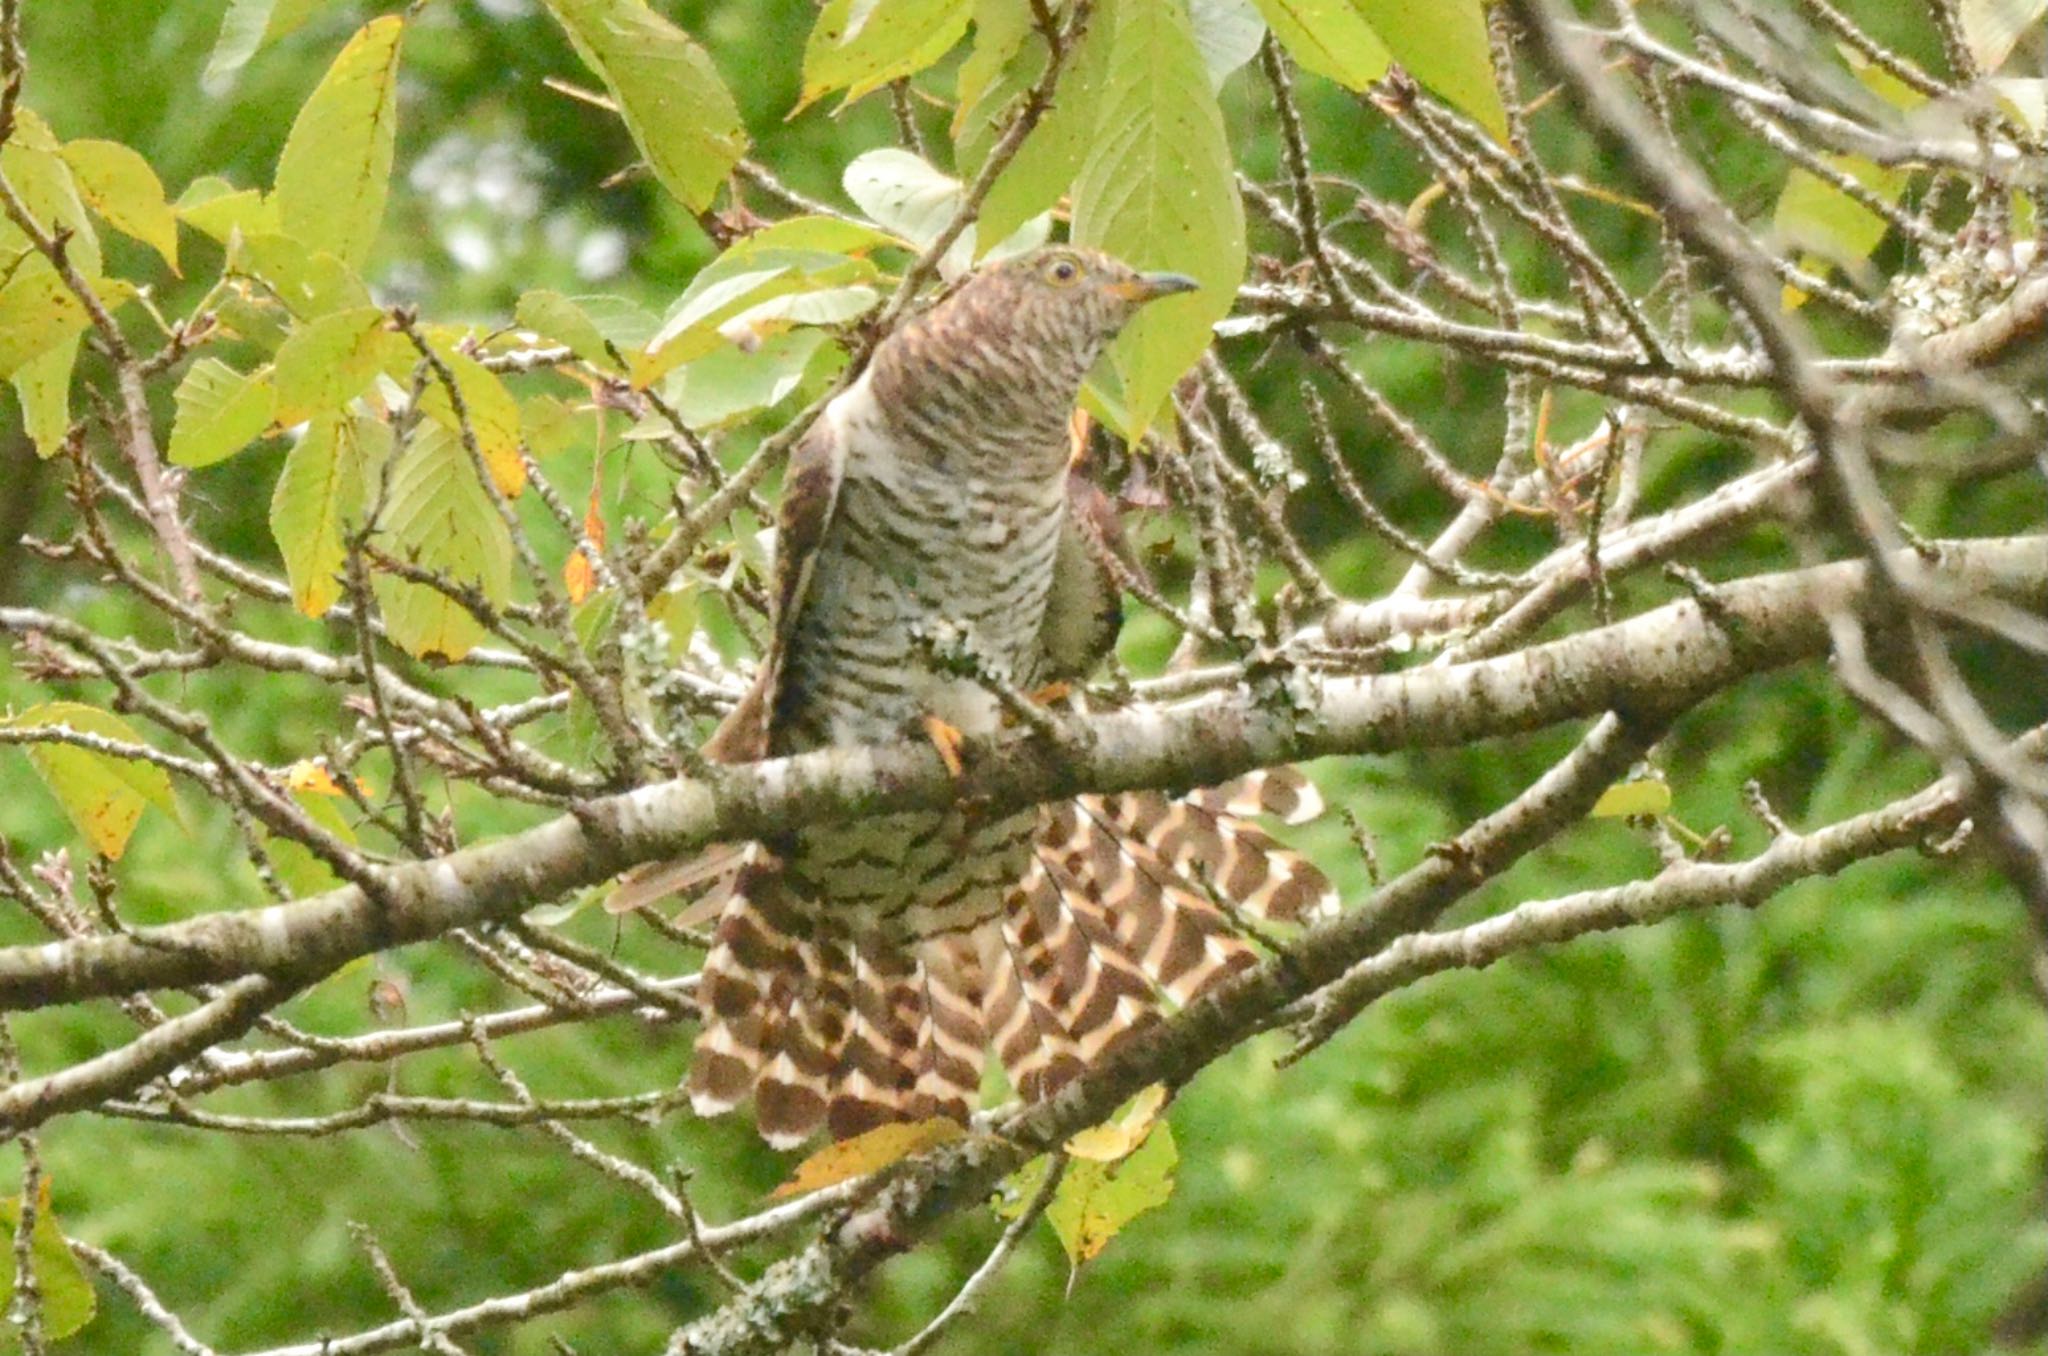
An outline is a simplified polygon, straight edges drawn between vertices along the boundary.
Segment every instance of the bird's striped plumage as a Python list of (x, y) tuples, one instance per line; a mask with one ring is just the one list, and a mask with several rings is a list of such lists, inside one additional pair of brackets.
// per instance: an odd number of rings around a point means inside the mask
[[(1333, 905), (1327, 881), (1251, 822), (1260, 813), (1297, 821), (1319, 808), (1305, 780), (1285, 769), (1182, 798), (1130, 792), (991, 816), (970, 806), (808, 826), (732, 856), (702, 977), (691, 1093), (700, 1112), (726, 1111), (751, 1095), (763, 1134), (790, 1144), (827, 1125), (840, 1138), (886, 1120), (969, 1115), (991, 1051), (1022, 1096), (1041, 1098), (1174, 1005), (1253, 960), (1219, 896), (1255, 917), (1300, 920)], [(1169, 288), (1098, 254), (1059, 248), (985, 270), (880, 346), (864, 376), (831, 404), (793, 457), (779, 528), (775, 638), (753, 691), (706, 748), (711, 756), (734, 760), (902, 738), (931, 715), (972, 736), (996, 733), (1002, 708), (978, 680), (935, 671), (934, 648), (965, 648), (982, 671), (1026, 688), (1081, 673), (1115, 637), (1115, 597), (1086, 542), (1108, 531), (1100, 490), (1070, 476), (1067, 420), (1084, 373), (1137, 304)]]

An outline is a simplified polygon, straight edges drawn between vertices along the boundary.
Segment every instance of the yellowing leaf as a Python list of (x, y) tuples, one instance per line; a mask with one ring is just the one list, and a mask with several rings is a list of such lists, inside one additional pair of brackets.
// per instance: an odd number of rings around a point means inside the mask
[(268, 428), (277, 399), (268, 368), (244, 375), (214, 357), (196, 360), (175, 393), (177, 412), (168, 454), (173, 463), (194, 468), (213, 464), (239, 451)]
[(70, 425), (70, 387), (81, 335), (74, 333), (39, 356), (31, 359), (17, 368), (11, 379), (21, 407), (24, 431), (31, 440), (39, 457), (47, 459), (59, 450)]
[[(479, 450), (497, 488), (508, 496), (516, 496), (523, 491), (527, 477), (521, 453), (519, 405), (496, 375), (471, 357), (447, 345), (436, 343), (433, 347), (451, 372)], [(436, 377), (427, 387), (421, 398), (421, 410), (452, 432), (460, 433), (462, 423), (443, 384)]]
[[(96, 1293), (61, 1232), (51, 1204), (49, 1177), (40, 1179), (36, 1217), (30, 1232), (30, 1264), (41, 1301), (41, 1316), (45, 1338), (60, 1342), (81, 1330), (96, 1315)], [(15, 1253), (11, 1246), (0, 1250), (0, 1312), (10, 1312), (17, 1282)], [(11, 1240), (20, 1224), (22, 1196), (0, 1198), (0, 1234)]]
[(1385, 75), (1391, 59), (1386, 47), (1349, 0), (1257, 0), (1258, 8), (1282, 46), (1303, 69), (1325, 77), (1357, 92)]
[(665, 188), (693, 211), (707, 207), (721, 182), (746, 149), (746, 137), (736, 105), (705, 50), (639, 0), (548, 0), (548, 6), (587, 65), (601, 77), (631, 136)]
[(914, 1154), (964, 1137), (965, 1131), (959, 1123), (943, 1116), (922, 1121), (889, 1123), (818, 1150), (800, 1163), (794, 1173), (771, 1194), (778, 1199), (807, 1193), (877, 1171)]
[[(92, 322), (84, 305), (41, 255), (26, 259), (0, 289), (0, 376), (11, 377), (22, 368), (80, 334)], [(134, 288), (118, 280), (88, 280), (102, 305), (112, 310), (134, 295)]]
[[(303, 898), (324, 892), (342, 883), (325, 861), (299, 842), (281, 835), (267, 834), (264, 840), (266, 849), (279, 876), (295, 898)], [(335, 785), (333, 792), (311, 788), (291, 790), (293, 802), (316, 824), (343, 842), (354, 845), (358, 837), (339, 804), (340, 788)]]
[(1614, 784), (1604, 791), (1588, 813), (1591, 818), (1617, 818), (1660, 815), (1670, 811), (1673, 796), (1667, 783), (1655, 780), (1639, 780)]
[[(1819, 257), (1853, 271), (1869, 257), (1890, 229), (1889, 221), (1830, 182), (1802, 169), (1794, 168), (1778, 200), (1772, 225), (1782, 244)], [(1908, 170), (1881, 166), (1852, 156), (1830, 157), (1830, 165), (1854, 177), (1883, 201), (1897, 201), (1911, 176)]]
[(338, 310), (366, 308), (373, 304), (372, 296), (356, 272), (330, 251), (310, 249), (298, 240), (277, 233), (246, 230), (236, 237), (229, 269), (261, 279), (299, 320), (311, 320)]
[(83, 140), (67, 143), (60, 154), (71, 169), (79, 195), (106, 223), (152, 247), (166, 262), (174, 273), (178, 272), (177, 221), (155, 171), (139, 153), (117, 141)]
[(326, 250), (356, 268), (368, 257), (383, 218), (395, 143), (397, 72), (404, 21), (393, 15), (371, 21), (356, 33), (335, 60), (294, 121), (279, 160), (274, 193), (281, 230), (314, 250)]
[[(572, 604), (580, 605), (592, 592), (596, 582), (595, 568), (584, 548), (578, 545), (565, 565), (564, 574), (565, 585)], [(601, 509), (601, 476), (594, 474), (582, 526), (583, 533), (593, 547), (602, 552), (606, 542), (606, 528)]]
[(965, 33), (973, 0), (830, 0), (820, 12), (807, 41), (803, 61), (803, 89), (797, 110), (836, 90), (844, 89), (848, 100), (857, 99), (888, 82), (917, 73), (942, 58)]
[(1387, 50), (1421, 85), (1476, 120), (1501, 141), (1507, 138), (1506, 116), (1494, 78), (1485, 21), (1485, 0), (1352, 0)]
[(287, 427), (339, 409), (365, 390), (393, 357), (411, 349), (404, 338), (388, 330), (384, 312), (374, 306), (329, 313), (294, 329), (277, 353), (275, 365), (276, 422)]
[(1112, 348), (1110, 357), (1126, 418), (1118, 431), (1135, 442), (1180, 378), (1208, 347), (1213, 324), (1231, 308), (1246, 265), (1244, 222), (1221, 112), (1180, 0), (1112, 0), (1096, 12), (1094, 38), (1109, 42), (1099, 122), (1116, 133), (1095, 139), (1074, 185), (1073, 239), (1102, 249), (1141, 269), (1175, 269), (1201, 281), (1201, 290), (1148, 305)]
[(367, 455), (361, 441), (366, 428), (372, 435), (383, 435), (382, 426), (341, 412), (331, 412), (314, 419), (287, 456), (272, 497), (268, 521), (283, 558), (297, 608), (309, 616), (323, 615), (342, 595), (339, 579), (346, 557), (342, 533), (344, 523), (362, 509)]
[(1165, 1204), (1171, 1198), (1178, 1155), (1170, 1125), (1161, 1121), (1127, 1157), (1110, 1164), (1081, 1159), (1071, 1159), (1046, 1215), (1074, 1268), (1093, 1258), (1133, 1219)]
[[(510, 597), (511, 541), (458, 439), (438, 424), (422, 423), (394, 470), (378, 545), (388, 554), (477, 590), (488, 605), (501, 607)], [(392, 641), (417, 657), (439, 654), (451, 661), (463, 658), (485, 635), (483, 627), (459, 602), (431, 586), (380, 574), (375, 583)]]
[[(46, 743), (28, 746), (31, 764), (97, 853), (118, 860), (147, 803), (176, 816), (177, 810), (166, 771), (155, 764), (68, 744)], [(5, 722), (13, 728), (67, 727), (78, 732), (130, 744), (143, 742), (126, 720), (100, 709), (72, 701), (42, 703)]]
[(308, 793), (337, 797), (345, 794), (324, 761), (316, 759), (301, 759), (287, 768), (284, 780), (287, 790), (296, 793)]
[(1164, 1084), (1153, 1084), (1136, 1095), (1117, 1119), (1079, 1132), (1067, 1142), (1067, 1152), (1075, 1158), (1098, 1162), (1114, 1162), (1127, 1156), (1142, 1143), (1151, 1132), (1166, 1102), (1167, 1089)]

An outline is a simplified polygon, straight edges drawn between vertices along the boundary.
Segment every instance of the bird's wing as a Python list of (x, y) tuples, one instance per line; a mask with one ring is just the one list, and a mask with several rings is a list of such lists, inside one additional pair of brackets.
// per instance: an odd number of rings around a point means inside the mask
[(820, 547), (837, 506), (846, 461), (843, 437), (829, 410), (811, 426), (792, 452), (785, 476), (778, 518), (775, 554), (772, 638), (746, 694), (702, 748), (704, 756), (716, 762), (745, 762), (767, 757), (771, 727), (780, 701), (787, 648), (809, 589)]
[(1054, 559), (1052, 583), (1039, 636), (1041, 666), (1035, 682), (1083, 679), (1114, 647), (1122, 620), (1120, 584), (1103, 560), (1111, 555), (1136, 571), (1115, 504), (1078, 463), (1067, 473), (1067, 511)]

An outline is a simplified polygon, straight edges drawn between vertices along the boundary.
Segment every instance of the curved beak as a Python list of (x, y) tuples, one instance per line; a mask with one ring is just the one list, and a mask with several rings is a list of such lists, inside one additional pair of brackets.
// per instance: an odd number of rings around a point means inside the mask
[(1109, 291), (1121, 298), (1135, 304), (1143, 304), (1165, 296), (1198, 290), (1201, 285), (1196, 279), (1182, 273), (1160, 271), (1140, 274), (1128, 280), (1110, 285)]

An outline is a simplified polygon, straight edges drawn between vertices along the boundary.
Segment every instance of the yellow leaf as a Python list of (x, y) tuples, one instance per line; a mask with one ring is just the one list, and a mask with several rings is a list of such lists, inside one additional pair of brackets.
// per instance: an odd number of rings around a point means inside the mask
[(328, 250), (350, 266), (360, 267), (367, 258), (383, 218), (395, 143), (398, 61), (404, 22), (395, 15), (368, 22), (346, 45), (296, 117), (278, 162), (274, 195), (281, 230), (313, 250)]
[(593, 590), (595, 583), (594, 568), (582, 548), (578, 547), (565, 562), (563, 574), (565, 588), (571, 604), (581, 604)]
[(1103, 1163), (1114, 1162), (1130, 1155), (1149, 1135), (1165, 1105), (1167, 1093), (1165, 1084), (1153, 1084), (1136, 1095), (1117, 1119), (1079, 1132), (1068, 1141), (1067, 1150), (1072, 1157)]
[(1591, 818), (1616, 818), (1659, 815), (1670, 811), (1673, 796), (1667, 783), (1653, 780), (1640, 780), (1614, 784), (1605, 790), (1588, 813)]
[(789, 1178), (771, 1194), (778, 1199), (811, 1192), (879, 1170), (916, 1153), (963, 1138), (966, 1130), (957, 1122), (943, 1116), (918, 1122), (887, 1123), (850, 1139), (831, 1144), (806, 1158)]
[[(496, 375), (473, 358), (449, 345), (436, 341), (431, 345), (448, 367), (462, 401), (469, 428), (496, 487), (509, 498), (519, 496), (527, 481), (522, 455), (519, 405)], [(421, 410), (459, 436), (463, 428), (444, 385), (436, 379), (421, 396)]]
[(67, 143), (59, 154), (70, 167), (80, 196), (106, 223), (148, 245), (162, 257), (175, 275), (178, 271), (177, 219), (155, 172), (143, 156), (122, 143), (102, 140), (83, 140)]
[[(177, 812), (167, 773), (158, 765), (69, 744), (47, 743), (29, 746), (30, 761), (77, 827), (101, 855), (118, 860), (147, 803), (175, 816)], [(128, 744), (143, 743), (136, 731), (120, 716), (81, 703), (60, 701), (37, 705), (6, 722), (15, 729), (58, 726)]]
[(323, 761), (314, 759), (302, 759), (292, 765), (286, 772), (285, 781), (287, 789), (293, 792), (307, 792), (330, 796), (340, 796), (344, 793)]

